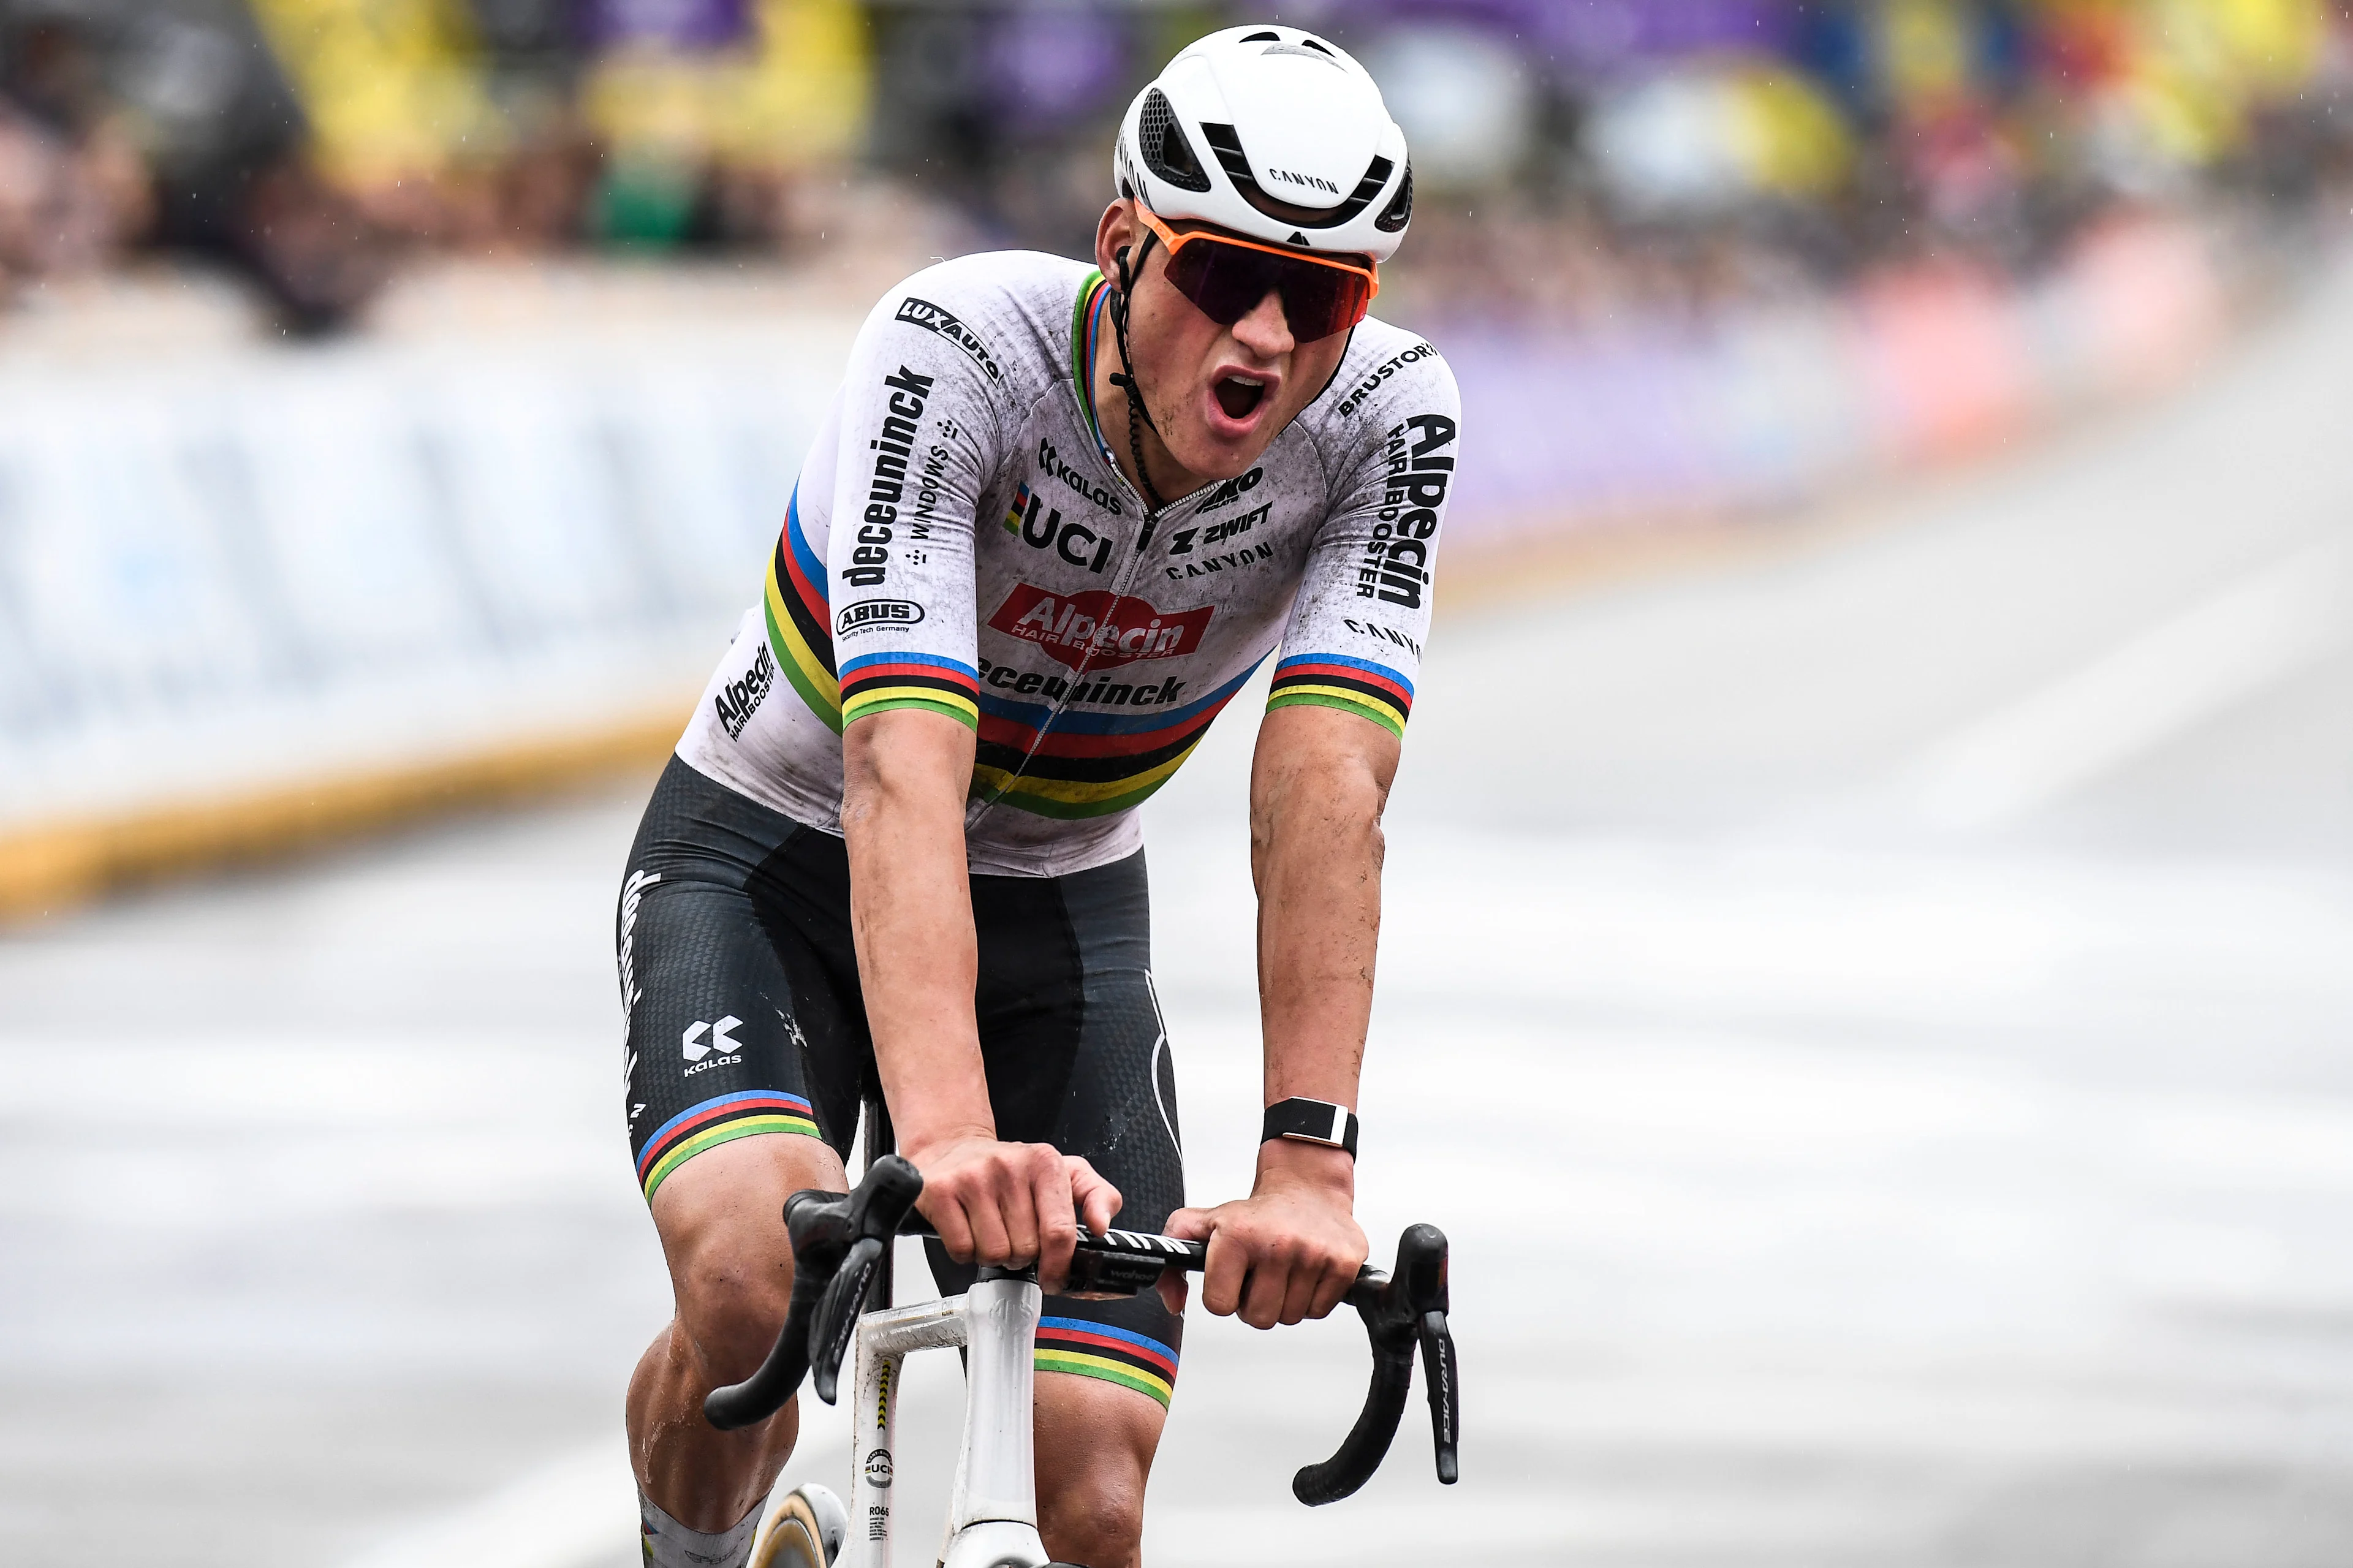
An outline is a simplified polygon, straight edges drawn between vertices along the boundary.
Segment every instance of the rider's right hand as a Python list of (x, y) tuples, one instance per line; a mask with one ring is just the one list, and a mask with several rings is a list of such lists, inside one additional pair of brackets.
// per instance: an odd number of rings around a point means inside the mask
[(1053, 1294), (1066, 1283), (1077, 1237), (1074, 1211), (1096, 1235), (1107, 1229), (1124, 1202), (1121, 1194), (1082, 1158), (1064, 1155), (1049, 1144), (1006, 1142), (980, 1132), (944, 1137), (924, 1146), (902, 1149), (923, 1174), (924, 1184), (916, 1207), (937, 1233), (949, 1256), (957, 1262), (1015, 1268), (1035, 1261), (1043, 1290)]

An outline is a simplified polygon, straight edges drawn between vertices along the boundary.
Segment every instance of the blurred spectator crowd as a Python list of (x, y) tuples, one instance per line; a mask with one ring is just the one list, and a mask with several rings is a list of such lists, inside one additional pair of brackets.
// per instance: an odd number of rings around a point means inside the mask
[(1421, 205), (1394, 298), (1409, 310), (1482, 308), (1574, 319), (1636, 300), (1699, 302), (1833, 285), (1871, 268), (1944, 256), (2018, 274), (2042, 266), (2081, 231), (2117, 210), (2224, 201), (2289, 217), (2318, 211), (2353, 171), (2353, 28), (2346, 0), (1336, 0), (1269, 6), (1086, 0), (0, 0), (0, 309), (14, 291), (162, 254), (206, 257), (251, 279), (291, 330), (322, 331), (350, 321), (390, 275), (417, 258), (592, 250), (809, 256), (865, 224), (922, 228), (911, 262), (944, 241), (1082, 251), (1106, 195), (1110, 130), (1134, 88), (1187, 38), (1233, 21), (1281, 19), (1335, 36), (1372, 68), (1412, 143)]

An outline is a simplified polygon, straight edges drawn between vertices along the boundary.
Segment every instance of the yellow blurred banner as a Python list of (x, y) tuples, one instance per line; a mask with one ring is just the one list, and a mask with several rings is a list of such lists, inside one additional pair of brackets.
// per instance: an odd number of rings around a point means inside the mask
[(438, 172), (464, 152), (485, 157), (499, 150), (503, 129), (483, 89), (468, 12), (460, 0), (252, 0), (254, 14), (292, 82), (313, 127), (316, 154), (331, 177), (356, 185), (385, 184)]

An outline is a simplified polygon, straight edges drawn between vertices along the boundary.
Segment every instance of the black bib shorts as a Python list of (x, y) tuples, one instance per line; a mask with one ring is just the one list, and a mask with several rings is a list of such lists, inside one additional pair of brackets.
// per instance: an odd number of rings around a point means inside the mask
[[(819, 1137), (847, 1163), (873, 1061), (852, 940), (846, 845), (712, 781), (674, 756), (658, 784), (631, 851), (617, 916), (617, 959), (626, 1019), (627, 1117), (638, 1181), (648, 1201), (681, 1164), (718, 1143), (762, 1134)], [(1086, 1159), (1122, 1193), (1121, 1227), (1155, 1232), (1185, 1201), (1173, 1067), (1152, 981), (1145, 859), (1141, 851), (1116, 863), (1053, 878), (970, 877), (979, 959), (976, 1002), (984, 1067), (999, 1137), (1047, 1144)], [(1123, 1300), (1048, 1297), (1035, 1352), (1038, 1371), (1099, 1377), (1168, 1403), (1181, 1348), (1181, 1321), (1150, 1290)], [(975, 1275), (931, 1245), (931, 1271), (944, 1294), (966, 1289)]]

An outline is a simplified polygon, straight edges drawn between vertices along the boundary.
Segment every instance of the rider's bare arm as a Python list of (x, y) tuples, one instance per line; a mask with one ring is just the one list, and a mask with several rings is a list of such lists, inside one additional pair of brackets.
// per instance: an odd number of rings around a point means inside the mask
[(876, 1058), (901, 1149), (926, 1178), (920, 1206), (956, 1260), (1002, 1265), (1037, 1259), (1045, 1289), (1055, 1289), (1066, 1276), (1075, 1239), (1074, 1200), (1092, 1230), (1107, 1228), (1120, 1205), (1119, 1194), (1084, 1162), (1045, 1145), (997, 1142), (974, 1013), (977, 955), (966, 869), (963, 811), (976, 752), (973, 731), (940, 714), (909, 708), (878, 713), (849, 724), (843, 738), (845, 785), (841, 819), (850, 864), (852, 930)]
[[(1278, 708), (1265, 715), (1253, 763), (1250, 819), (1253, 873), (1259, 894), (1258, 943), (1267, 1103), (1297, 1096), (1355, 1106), (1372, 999), (1380, 905), (1381, 816), (1401, 750), (1396, 734), (1350, 713), (1315, 706)], [(1172, 1218), (1170, 1234), (1212, 1241), (1202, 1289), (1204, 1306), (1263, 1328), (1325, 1315), (1337, 1304), (1367, 1256), (1367, 1242), (1353, 1216), (1354, 1161), (1342, 1151), (1286, 1140), (1261, 1144), (1251, 1198)]]

